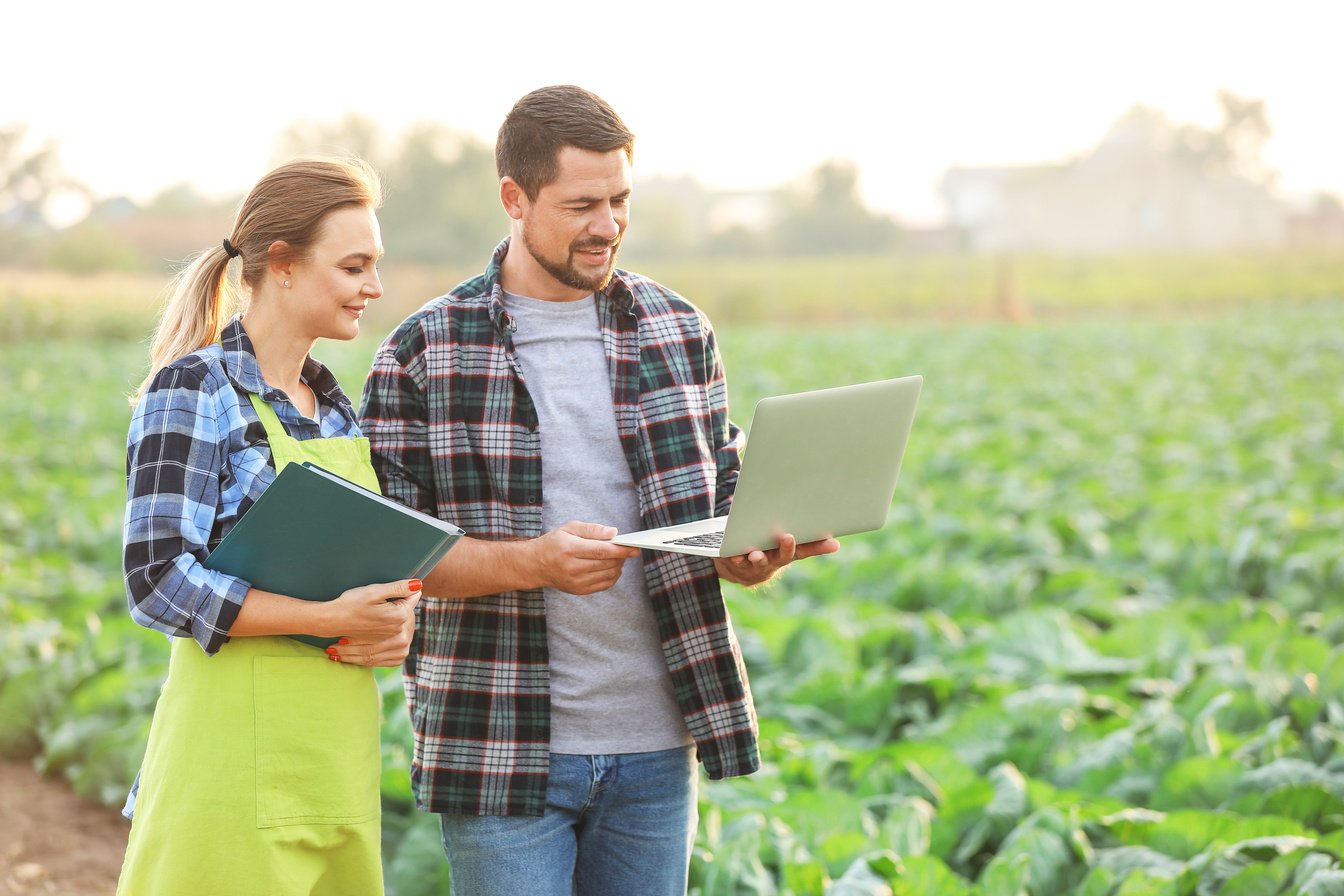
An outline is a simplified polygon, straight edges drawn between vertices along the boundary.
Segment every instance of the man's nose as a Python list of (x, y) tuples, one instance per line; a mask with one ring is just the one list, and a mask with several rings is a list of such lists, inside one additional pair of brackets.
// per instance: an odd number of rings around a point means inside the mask
[(593, 221), (590, 225), (590, 233), (608, 240), (613, 240), (621, 233), (621, 224), (613, 207), (605, 206), (596, 213)]

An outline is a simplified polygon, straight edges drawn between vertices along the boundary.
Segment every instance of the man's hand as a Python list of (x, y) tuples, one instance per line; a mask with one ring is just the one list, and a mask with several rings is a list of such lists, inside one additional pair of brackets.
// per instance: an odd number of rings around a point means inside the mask
[(750, 587), (769, 581), (777, 572), (796, 560), (818, 555), (835, 553), (840, 549), (837, 539), (829, 538), (798, 545), (791, 534), (785, 534), (780, 539), (778, 547), (769, 551), (754, 550), (743, 555), (715, 558), (714, 563), (720, 578), (739, 585)]
[(619, 579), (625, 560), (639, 555), (639, 549), (610, 543), (617, 533), (616, 528), (587, 522), (572, 521), (533, 540), (530, 544), (534, 554), (535, 567), (543, 585), (561, 591), (578, 595), (592, 594), (611, 588)]

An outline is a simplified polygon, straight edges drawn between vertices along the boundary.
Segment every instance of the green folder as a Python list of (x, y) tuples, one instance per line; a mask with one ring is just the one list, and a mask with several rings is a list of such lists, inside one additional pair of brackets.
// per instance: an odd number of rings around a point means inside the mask
[[(459, 527), (415, 511), (309, 462), (288, 464), (209, 556), (204, 566), (245, 580), (258, 589), (314, 601), (332, 600), (352, 587), (425, 576), (464, 533)], [(295, 639), (324, 648), (336, 640), (295, 633)]]

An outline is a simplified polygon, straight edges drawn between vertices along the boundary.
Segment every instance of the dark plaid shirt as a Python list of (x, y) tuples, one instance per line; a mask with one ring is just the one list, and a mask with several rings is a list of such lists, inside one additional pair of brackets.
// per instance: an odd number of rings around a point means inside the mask
[[(361, 424), (371, 441), (375, 467), (387, 496), (456, 524), (478, 539), (520, 539), (542, 535), (542, 450), (537, 415), (512, 343), (512, 322), (501, 304), (500, 265), (509, 248), (507, 239), (496, 250), (486, 272), (425, 305), (391, 334), (377, 353), (365, 388)], [(497, 815), (540, 815), (543, 811), (549, 759), (548, 656), (544, 594), (537, 589), (463, 600), (427, 599), (420, 603), (417, 636), (403, 673), (415, 738), (412, 778), (418, 804), (425, 811)], [(621, 443), (636, 483), (644, 525), (661, 527), (727, 511), (738, 474), (742, 433), (729, 421), (724, 374), (710, 322), (695, 306), (651, 280), (620, 270), (596, 301)], [(711, 778), (748, 774), (759, 766), (756, 718), (742, 661), (711, 559), (649, 551), (643, 567), (677, 701)]]

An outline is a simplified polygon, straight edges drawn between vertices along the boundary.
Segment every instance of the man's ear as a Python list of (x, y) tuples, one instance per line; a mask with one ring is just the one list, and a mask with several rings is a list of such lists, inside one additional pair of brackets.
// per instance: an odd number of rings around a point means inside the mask
[(506, 176), (500, 179), (500, 197), (501, 203), (509, 217), (518, 221), (522, 218), (529, 201), (525, 192), (519, 184), (511, 177)]

